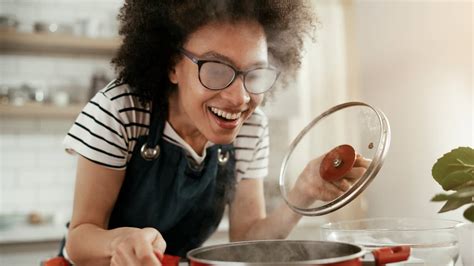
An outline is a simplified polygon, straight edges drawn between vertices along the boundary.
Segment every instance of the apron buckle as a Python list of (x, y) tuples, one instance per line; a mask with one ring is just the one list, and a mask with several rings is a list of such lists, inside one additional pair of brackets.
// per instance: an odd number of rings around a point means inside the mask
[(219, 165), (225, 165), (229, 159), (229, 151), (226, 151), (224, 154), (221, 148), (219, 148), (218, 151), (218, 161)]
[(147, 143), (144, 143), (140, 149), (141, 155), (145, 160), (150, 161), (155, 159), (159, 157), (160, 153), (160, 147), (157, 145), (153, 148), (148, 147)]

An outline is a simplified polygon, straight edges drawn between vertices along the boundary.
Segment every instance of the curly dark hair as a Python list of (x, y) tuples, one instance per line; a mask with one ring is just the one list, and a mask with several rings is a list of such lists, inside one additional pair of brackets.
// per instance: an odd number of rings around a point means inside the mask
[(153, 106), (159, 107), (161, 114), (167, 114), (168, 108), (168, 97), (175, 86), (169, 81), (168, 74), (169, 70), (175, 63), (180, 55), (179, 49), (186, 41), (189, 35), (202, 26), (213, 21), (228, 21), (233, 22), (241, 20), (255, 21), (262, 25), (267, 38), (269, 58), (271, 64), (279, 68), (282, 73), (275, 87), (283, 87), (295, 74), (301, 63), (301, 53), (305, 35), (312, 35), (316, 21), (309, 5), (301, 0), (191, 0), (187, 1), (173, 0), (126, 0), (118, 16), (121, 23), (119, 33), (123, 38), (123, 42), (112, 62), (118, 74), (117, 82), (128, 84), (133, 92), (138, 94), (144, 99), (153, 100)]

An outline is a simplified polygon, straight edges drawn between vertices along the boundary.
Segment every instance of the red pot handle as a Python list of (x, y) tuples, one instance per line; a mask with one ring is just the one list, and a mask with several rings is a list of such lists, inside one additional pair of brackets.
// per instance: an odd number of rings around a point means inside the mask
[(409, 246), (398, 246), (394, 247), (390, 247), (382, 248), (372, 251), (375, 260), (375, 264), (378, 266), (383, 266), (388, 263), (404, 261), (408, 259), (410, 255), (411, 250)]
[(163, 255), (161, 252), (157, 251), (155, 251), (155, 254), (160, 261), (162, 265), (163, 266), (178, 266), (180, 261), (180, 257), (178, 256), (177, 256), (166, 254)]
[(58, 257), (51, 258), (41, 263), (42, 266), (71, 266), (71, 264), (63, 257)]

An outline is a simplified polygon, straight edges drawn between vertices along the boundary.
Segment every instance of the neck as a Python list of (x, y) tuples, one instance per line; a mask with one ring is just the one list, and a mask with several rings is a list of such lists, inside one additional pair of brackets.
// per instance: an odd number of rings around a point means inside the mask
[(184, 113), (180, 107), (175, 95), (171, 95), (170, 98), (169, 112), (168, 121), (173, 128), (176, 132), (185, 142), (189, 144), (192, 148), (198, 155), (202, 155), (205, 146), (208, 141), (202, 134), (190, 121), (189, 117)]

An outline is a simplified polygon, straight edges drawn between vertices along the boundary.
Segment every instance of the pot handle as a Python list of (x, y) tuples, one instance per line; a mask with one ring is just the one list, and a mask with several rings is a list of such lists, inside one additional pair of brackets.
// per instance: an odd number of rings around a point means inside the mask
[(408, 259), (410, 255), (411, 250), (409, 246), (397, 246), (395, 247), (388, 247), (382, 248), (375, 250), (372, 251), (375, 261), (376, 266), (383, 266), (388, 263), (404, 261)]
[(171, 255), (167, 254), (162, 254), (161, 252), (154, 250), (155, 254), (161, 263), (162, 266), (178, 266), (180, 261), (180, 257), (178, 256)]

